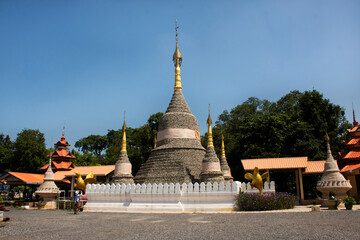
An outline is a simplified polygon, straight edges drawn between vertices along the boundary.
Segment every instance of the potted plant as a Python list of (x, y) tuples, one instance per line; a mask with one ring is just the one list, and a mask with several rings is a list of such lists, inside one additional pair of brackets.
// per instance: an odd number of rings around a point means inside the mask
[(40, 198), (38, 203), (37, 204), (38, 209), (43, 209), (44, 208), (46, 204), (43, 199), (44, 198)]
[(1, 193), (0, 196), (0, 210), (4, 208), (5, 206), (5, 205), (1, 196)]
[(343, 203), (344, 203), (347, 210), (352, 210), (354, 204), (356, 204), (356, 202), (354, 198), (350, 196), (346, 197), (343, 201)]
[(340, 205), (340, 200), (336, 199), (336, 193), (334, 192), (329, 192), (329, 199), (325, 199), (324, 201), (326, 205), (327, 205), (329, 210), (337, 210), (338, 208), (339, 203)]

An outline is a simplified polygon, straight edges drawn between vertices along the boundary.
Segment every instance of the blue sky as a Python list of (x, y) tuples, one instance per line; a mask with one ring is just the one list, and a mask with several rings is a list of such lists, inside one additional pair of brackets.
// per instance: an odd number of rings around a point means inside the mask
[(9, 134), (13, 140), (23, 128), (38, 129), (45, 134), (47, 146), (59, 140), (66, 119), (66, 138), (73, 146), (78, 139), (93, 134), (105, 135), (108, 129), (120, 129), (123, 122), (123, 111), (127, 111), (126, 122), (129, 127), (138, 127), (145, 124), (151, 114), (166, 110), (172, 96), (174, 81), (174, 67), (171, 59), (175, 48), (174, 18), (178, 18), (179, 30), (179, 45), (183, 56), (182, 73), (183, 93), (193, 113), (198, 119), (201, 134), (205, 133), (208, 104), (211, 104), (212, 116), (215, 120), (223, 110), (229, 110), (252, 96), (275, 101), (292, 90), (302, 91), (316, 89), (332, 102), (345, 108), (348, 120), (352, 122), (352, 102), (360, 120), (360, 1), (286, 1), (121, 1), (103, 0), (71, 1), (1, 0), (0, 5), (0, 133)]

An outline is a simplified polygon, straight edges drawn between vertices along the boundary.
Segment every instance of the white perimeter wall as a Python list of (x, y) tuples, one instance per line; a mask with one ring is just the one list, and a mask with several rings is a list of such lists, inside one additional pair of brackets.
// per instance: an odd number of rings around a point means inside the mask
[[(233, 208), (236, 198), (240, 191), (245, 192), (260, 192), (256, 189), (252, 189), (249, 183), (247, 184), (236, 181), (232, 183), (226, 182), (201, 184), (197, 183), (169, 184), (126, 184), (88, 184), (86, 187), (86, 194), (88, 201), (84, 208), (87, 211), (116, 212), (183, 212), (210, 211), (229, 210)], [(275, 192), (275, 182), (269, 184), (265, 182), (263, 192)]]

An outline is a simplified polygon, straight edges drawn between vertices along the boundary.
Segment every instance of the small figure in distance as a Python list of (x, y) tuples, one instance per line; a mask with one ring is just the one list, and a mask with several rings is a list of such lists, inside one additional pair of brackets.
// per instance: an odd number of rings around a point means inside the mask
[(80, 198), (79, 191), (75, 191), (74, 200), (74, 214), (78, 214), (77, 213), (79, 210), (80, 202)]

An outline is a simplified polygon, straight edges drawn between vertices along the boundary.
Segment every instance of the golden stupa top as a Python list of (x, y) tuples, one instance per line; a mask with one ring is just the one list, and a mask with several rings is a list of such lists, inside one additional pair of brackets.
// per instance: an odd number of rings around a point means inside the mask
[(225, 150), (224, 137), (223, 132), (221, 127), (221, 159), (226, 159)]
[(121, 152), (125, 152), (127, 151), (126, 148), (126, 126), (127, 128), (125, 121), (125, 120), (124, 118), (124, 123), (122, 128), (123, 134), (121, 148)]
[(180, 67), (182, 62), (182, 55), (179, 49), (178, 44), (178, 36), (177, 29), (178, 31), (177, 21), (175, 21), (176, 39), (176, 47), (175, 51), (173, 55), (173, 61), (175, 68), (175, 81), (174, 90), (182, 90), (181, 79), (180, 71)]
[(328, 143), (330, 140), (330, 138), (327, 132), (326, 131), (325, 139)]
[(175, 68), (176, 66), (178, 61), (176, 60), (179, 60), (179, 65), (181, 66), (182, 59), (182, 55), (179, 49), (178, 44), (178, 29), (179, 27), (177, 25), (177, 20), (175, 20), (175, 24), (176, 36), (176, 47), (175, 51), (173, 55), (173, 60)]
[(208, 126), (208, 136), (207, 147), (214, 147), (213, 143), (212, 128), (211, 129), (212, 120), (210, 114), (210, 103), (209, 106), (209, 115), (207, 120)]
[(175, 51), (173, 55), (173, 60), (175, 68), (177, 64), (177, 60), (179, 59), (179, 66), (181, 66), (182, 60), (182, 55), (179, 49), (178, 45), (177, 34), (176, 35), (176, 47)]

